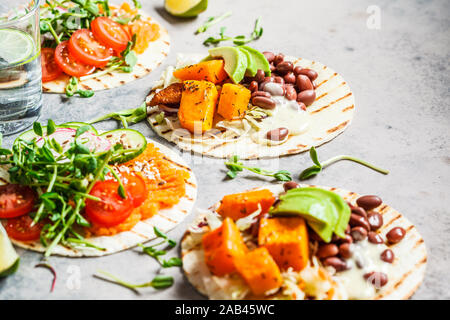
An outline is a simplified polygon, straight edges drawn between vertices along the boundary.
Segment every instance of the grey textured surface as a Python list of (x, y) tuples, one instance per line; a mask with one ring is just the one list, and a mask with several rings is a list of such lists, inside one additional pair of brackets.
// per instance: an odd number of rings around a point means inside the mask
[[(177, 20), (164, 13), (161, 1), (143, 1), (143, 7), (168, 28), (173, 44), (169, 58), (149, 76), (119, 88), (96, 93), (92, 99), (72, 98), (68, 100), (60, 95), (45, 95), (42, 122), (50, 118), (58, 122), (87, 120), (110, 111), (137, 106), (144, 99), (152, 80), (158, 79), (163, 67), (175, 61), (175, 52), (198, 52), (203, 50), (202, 40), (220, 29), (217, 25), (203, 35), (193, 36), (194, 29), (209, 16), (233, 10), (233, 15), (224, 22), (230, 34), (251, 33), (255, 17), (263, 16), (264, 36), (252, 45), (261, 50), (270, 50), (317, 60), (333, 68), (344, 76), (355, 94), (357, 111), (353, 124), (341, 136), (317, 149), (322, 160), (343, 152), (360, 156), (392, 171), (387, 177), (351, 163), (341, 162), (328, 168), (319, 176), (309, 181), (314, 184), (336, 186), (361, 193), (380, 195), (384, 201), (407, 216), (418, 228), (425, 240), (429, 254), (427, 273), (423, 284), (412, 298), (419, 299), (450, 299), (450, 245), (450, 213), (447, 202), (450, 189), (450, 146), (449, 142), (450, 114), (449, 68), (450, 50), (450, 1), (393, 1), (389, 0), (365, 1), (357, 0), (329, 1), (211, 1), (207, 12), (193, 20)], [(98, 269), (106, 270), (134, 283), (148, 282), (159, 268), (154, 260), (133, 250), (101, 258), (75, 259), (52, 257), (51, 261), (59, 275), (54, 293), (48, 293), (52, 275), (45, 269), (33, 269), (41, 256), (36, 253), (17, 250), (22, 258), (21, 267), (16, 274), (0, 281), (0, 299), (198, 299), (202, 297), (189, 286), (178, 268), (162, 271), (175, 276), (175, 286), (158, 293), (149, 288), (140, 290), (139, 295), (121, 287), (97, 279), (92, 276)], [(207, 207), (227, 193), (260, 185), (264, 180), (245, 174), (233, 181), (225, 181), (223, 161), (195, 156), (183, 155), (191, 164), (199, 181), (198, 207)], [(260, 167), (288, 169), (296, 175), (310, 163), (308, 155), (304, 153), (280, 159), (256, 162)], [(367, 29), (366, 22), (369, 16), (366, 10), (371, 5), (379, 6), (381, 15), (381, 30)], [(193, 215), (169, 235), (178, 241)], [(150, 137), (160, 141), (144, 122), (133, 127)], [(101, 129), (113, 129), (117, 124), (111, 121), (100, 124)], [(13, 137), (6, 137), (6, 146), (11, 144)]]

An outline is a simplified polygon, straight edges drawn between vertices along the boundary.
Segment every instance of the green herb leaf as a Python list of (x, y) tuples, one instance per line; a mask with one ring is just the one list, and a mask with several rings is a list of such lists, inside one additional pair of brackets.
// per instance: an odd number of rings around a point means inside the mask
[(232, 179), (236, 178), (238, 172), (242, 171), (245, 169), (252, 172), (260, 175), (272, 177), (279, 181), (292, 181), (291, 173), (286, 170), (281, 170), (276, 172), (272, 172), (267, 170), (256, 167), (250, 167), (246, 166), (240, 161), (238, 156), (232, 156), (225, 164), (229, 171), (226, 173), (229, 178)]
[(143, 8), (142, 7), (141, 3), (137, 0), (133, 0), (133, 5), (134, 3), (135, 8), (139, 9)]
[(47, 136), (48, 136), (54, 133), (56, 129), (56, 126), (53, 120), (51, 119), (49, 119), (47, 123), (47, 133), (46, 131)]
[(33, 125), (33, 130), (35, 134), (42, 137), (43, 135), (43, 130), (41, 124), (38, 122), (34, 122)]
[(305, 180), (312, 177), (316, 175), (322, 171), (322, 167), (320, 166), (314, 165), (304, 170), (300, 173), (299, 180)]
[(151, 282), (136, 285), (128, 283), (109, 273), (104, 271), (99, 270), (98, 273), (108, 277), (109, 279), (103, 278), (97, 275), (94, 275), (98, 278), (112, 282), (130, 289), (136, 292), (137, 288), (149, 287), (153, 287), (153, 288), (158, 290), (167, 288), (173, 285), (174, 281), (173, 277), (169, 276), (155, 276)]
[(91, 126), (87, 125), (83, 125), (83, 126), (77, 128), (75, 136), (76, 138), (81, 136), (83, 134), (91, 129)]
[(176, 257), (173, 257), (168, 260), (163, 260), (161, 263), (162, 267), (164, 268), (177, 267), (181, 267), (182, 265), (182, 261), (180, 258)]
[(313, 163), (317, 164), (316, 165), (321, 167), (321, 165), (318, 159), (317, 152), (314, 146), (312, 146), (309, 151), (311, 159), (312, 159)]
[(168, 238), (166, 234), (163, 233), (160, 229), (155, 226), (154, 227), (154, 232), (156, 236), (161, 238), (166, 239)]

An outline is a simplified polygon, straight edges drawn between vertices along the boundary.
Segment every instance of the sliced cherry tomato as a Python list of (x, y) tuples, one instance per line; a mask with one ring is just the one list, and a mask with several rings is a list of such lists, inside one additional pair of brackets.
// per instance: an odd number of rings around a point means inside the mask
[(148, 192), (144, 179), (140, 175), (136, 174), (128, 174), (124, 173), (126, 174), (122, 174), (122, 180), (125, 188), (130, 195), (132, 203), (135, 208), (140, 206), (147, 198)]
[(112, 180), (98, 181), (91, 190), (90, 194), (101, 199), (101, 201), (96, 201), (90, 199), (86, 200), (86, 204), (85, 211), (88, 218), (96, 224), (106, 227), (111, 227), (119, 224), (128, 218), (134, 208), (132, 204), (131, 198), (128, 193), (127, 196), (124, 200), (118, 193), (119, 182)]
[(59, 77), (62, 73), (62, 71), (56, 63), (55, 60), (54, 56), (55, 49), (51, 48), (42, 48), (41, 51), (41, 56), (42, 78), (42, 82), (46, 82), (54, 80)]
[(13, 218), (24, 215), (30, 212), (33, 208), (34, 203), (36, 198), (36, 194), (30, 187), (22, 185), (14, 184), (9, 184), (0, 186), (0, 218)]
[(33, 226), (31, 226), (33, 220), (29, 215), (23, 216), (6, 220), (3, 224), (8, 235), (10, 237), (16, 240), (23, 241), (33, 241), (39, 239), (41, 231), (43, 226), (43, 222), (39, 222)]
[(91, 31), (87, 29), (81, 29), (74, 32), (71, 37), (69, 41), (69, 46), (68, 46), (70, 54), (78, 61), (97, 67), (104, 67), (108, 63), (114, 51), (110, 48), (105, 46), (98, 41), (96, 39)]
[(98, 17), (91, 22), (91, 29), (96, 39), (106, 46), (110, 47), (117, 52), (121, 52), (126, 49), (128, 42), (131, 38), (126, 30), (118, 23), (107, 17)]
[(62, 70), (67, 74), (71, 76), (77, 77), (81, 77), (90, 74), (95, 71), (95, 66), (88, 65), (81, 62), (75, 59), (70, 53), (68, 49), (68, 45), (69, 41), (63, 41), (56, 47), (55, 52), (55, 61)]

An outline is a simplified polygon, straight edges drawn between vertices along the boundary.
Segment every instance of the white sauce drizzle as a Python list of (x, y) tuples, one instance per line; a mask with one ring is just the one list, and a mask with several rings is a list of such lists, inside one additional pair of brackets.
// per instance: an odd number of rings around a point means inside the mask
[[(343, 284), (347, 291), (349, 299), (370, 299), (374, 298), (377, 292), (377, 288), (372, 284), (364, 279), (364, 274), (371, 272), (382, 272), (388, 275), (392, 264), (383, 261), (380, 257), (381, 253), (388, 248), (385, 244), (372, 244), (366, 239), (352, 244), (351, 243), (351, 248), (353, 255), (350, 259), (346, 260), (348, 265), (352, 269), (336, 273), (334, 277)], [(357, 266), (357, 260), (362, 265), (362, 269)]]
[(274, 145), (282, 143), (287, 139), (280, 141), (272, 141), (267, 139), (266, 136), (267, 132), (282, 127), (287, 128), (289, 131), (288, 135), (300, 135), (307, 131), (309, 124), (309, 114), (300, 108), (298, 104), (295, 100), (290, 101), (283, 97), (272, 97), (276, 102), (276, 108), (272, 111), (273, 115), (266, 118), (257, 124), (261, 129), (250, 134), (252, 139), (256, 143)]

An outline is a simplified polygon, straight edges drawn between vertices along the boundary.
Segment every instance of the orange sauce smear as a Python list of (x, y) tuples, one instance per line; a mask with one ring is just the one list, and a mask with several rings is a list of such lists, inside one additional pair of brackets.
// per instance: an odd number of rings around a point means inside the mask
[[(188, 171), (175, 167), (153, 144), (148, 143), (145, 151), (140, 155), (134, 159), (119, 166), (120, 167), (125, 166), (129, 168), (130, 173), (135, 173), (140, 175), (145, 181), (148, 192), (148, 198), (138, 207), (133, 210), (131, 214), (125, 221), (118, 225), (111, 227), (104, 227), (93, 224), (90, 228), (86, 229), (86, 236), (110, 236), (122, 232), (130, 230), (140, 221), (150, 218), (160, 210), (165, 208), (169, 208), (178, 203), (182, 197), (186, 195), (186, 181), (190, 175)], [(136, 171), (136, 166), (143, 163), (149, 163), (145, 172)], [(150, 170), (153, 174), (147, 174)]]

